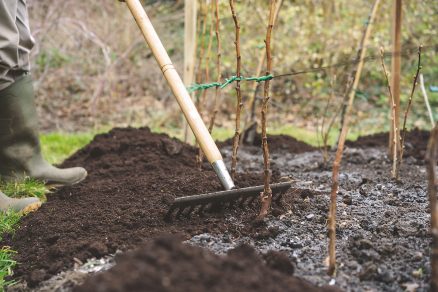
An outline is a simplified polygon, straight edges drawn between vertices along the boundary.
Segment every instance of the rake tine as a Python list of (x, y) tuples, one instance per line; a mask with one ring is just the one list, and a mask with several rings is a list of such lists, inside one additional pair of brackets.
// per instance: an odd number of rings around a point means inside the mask
[(274, 195), (273, 196), (273, 200), (276, 202), (280, 201), (283, 195), (283, 193), (278, 193)]
[(201, 204), (198, 211), (199, 211), (199, 213), (203, 214), (206, 210), (206, 208), (208, 204)]
[(179, 207), (177, 213), (176, 211), (175, 217), (177, 217), (177, 218), (181, 216), (181, 215), (184, 211), (186, 208), (186, 206), (181, 206), (183, 207)]
[(165, 218), (166, 221), (171, 221), (173, 212), (174, 212), (175, 208), (173, 207), (171, 207), (166, 214), (164, 218)]
[(254, 203), (254, 201), (258, 198), (255, 196), (253, 197), (251, 197), (247, 204), (250, 205)]
[[(173, 204), (167, 214), (167, 217), (174, 215), (179, 218), (181, 215), (188, 216), (195, 212), (200, 213), (209, 212), (226, 208), (231, 208), (235, 206), (243, 207), (252, 204), (260, 195), (263, 190), (264, 186), (257, 186), (253, 187), (250, 187), (217, 192), (192, 196), (180, 197), (175, 199)], [(291, 186), (291, 182), (283, 182), (285, 183), (272, 184), (271, 188), (273, 192), (273, 200), (277, 201), (282, 197), (282, 193), (286, 192)]]
[(184, 209), (184, 210), (188, 210), (182, 214), (184, 215), (182, 216), (186, 217), (190, 217), (190, 216), (196, 207), (197, 206), (189, 206), (189, 207)]

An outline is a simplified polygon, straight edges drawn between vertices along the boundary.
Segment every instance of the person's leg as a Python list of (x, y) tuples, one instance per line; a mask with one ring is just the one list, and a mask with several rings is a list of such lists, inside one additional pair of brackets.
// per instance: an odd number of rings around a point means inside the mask
[(19, 33), (18, 54), (18, 65), (19, 69), (23, 71), (30, 72), (30, 52), (34, 46), (35, 42), (30, 30), (28, 13), (26, 4), (26, 0), (18, 0), (17, 6), (16, 25), (17, 29)]
[[(5, 0), (0, 2), (0, 56), (10, 56), (11, 62), (4, 62), (0, 77), (0, 85), (3, 87), (0, 92), (0, 179), (4, 181), (12, 181), (22, 180), (26, 177), (36, 178), (50, 184), (68, 185), (80, 182), (88, 175), (84, 168), (59, 169), (51, 165), (43, 159), (38, 135), (37, 116), (35, 106), (32, 80), (29, 73), (29, 52), (33, 45), (28, 25), (26, 4), (24, 0)], [(0, 210), (5, 210), (8, 202), (0, 199)], [(16, 30), (11, 29), (10, 20), (15, 18)], [(2, 36), (6, 30), (6, 37)], [(12, 36), (14, 30), (16, 35)]]
[(8, 181), (15, 180), (22, 180), (26, 177), (36, 178), (50, 184), (71, 185), (81, 181), (88, 175), (84, 168), (75, 167), (77, 168), (60, 169), (53, 166), (43, 159), (38, 135), (37, 116), (34, 100), (34, 96), (31, 75), (24, 75), (10, 86), (0, 92), (0, 117), (7, 117), (7, 122), (0, 124), (0, 177), (4, 180)]
[[(17, 12), (18, 0), (5, 0), (0, 2), (0, 90), (4, 89), (14, 83), (15, 79), (15, 75), (12, 71), (19, 69), (20, 65), (18, 47), (20, 40), (18, 29), (15, 23), (17, 16)], [(20, 199), (10, 198), (0, 191), (0, 212), (10, 210), (26, 212), (38, 209), (41, 203), (37, 198), (22, 198)], [(7, 117), (0, 115), (0, 137), (8, 122)]]
[[(12, 84), (15, 80), (13, 71), (19, 69), (19, 55), (18, 51), (19, 39), (20, 37), (16, 23), (18, 0), (4, 0), (0, 2), (0, 91)], [(0, 117), (1, 120), (4, 117)]]

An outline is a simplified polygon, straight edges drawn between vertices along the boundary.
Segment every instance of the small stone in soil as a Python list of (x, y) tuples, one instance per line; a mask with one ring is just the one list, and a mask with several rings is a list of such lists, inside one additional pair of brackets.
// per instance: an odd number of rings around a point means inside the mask
[(308, 214), (306, 217), (306, 219), (310, 220), (314, 218), (315, 215), (313, 214)]
[(348, 195), (345, 195), (343, 198), (343, 202), (347, 205), (352, 205), (352, 197)]

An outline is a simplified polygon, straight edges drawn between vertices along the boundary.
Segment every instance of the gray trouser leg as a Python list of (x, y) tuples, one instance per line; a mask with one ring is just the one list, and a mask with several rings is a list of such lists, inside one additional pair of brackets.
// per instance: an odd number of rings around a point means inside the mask
[(1, 0), (0, 3), (0, 91), (10, 85), (25, 72), (30, 71), (30, 65), (29, 58), (30, 52), (34, 45), (34, 40), (30, 31), (26, 0)]

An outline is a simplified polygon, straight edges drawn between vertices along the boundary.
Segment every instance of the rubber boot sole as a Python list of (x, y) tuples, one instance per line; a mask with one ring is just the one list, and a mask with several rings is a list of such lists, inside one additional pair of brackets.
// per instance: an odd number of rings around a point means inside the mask
[(18, 213), (20, 213), (24, 215), (28, 214), (29, 213), (37, 211), (41, 206), (42, 204), (41, 202), (38, 202), (31, 204), (27, 206)]

